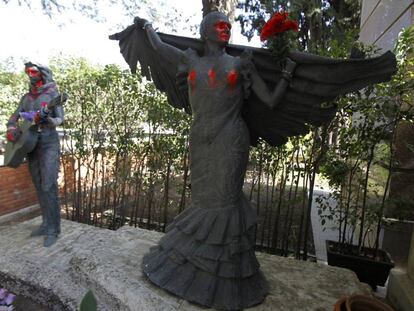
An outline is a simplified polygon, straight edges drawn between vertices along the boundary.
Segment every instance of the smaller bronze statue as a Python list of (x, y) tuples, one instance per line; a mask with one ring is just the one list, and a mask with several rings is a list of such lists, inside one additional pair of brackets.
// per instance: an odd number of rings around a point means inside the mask
[(259, 136), (275, 147), (285, 143), (288, 137), (307, 133), (310, 125), (319, 125), (332, 119), (335, 113), (335, 107), (322, 107), (322, 103), (330, 101), (338, 95), (362, 88), (370, 84), (388, 80), (395, 70), (395, 56), (390, 52), (376, 58), (364, 60), (337, 60), (299, 52), (290, 52), (282, 65), (276, 63), (269, 50), (228, 44), (231, 28), (228, 18), (220, 12), (211, 12), (204, 17), (200, 29), (201, 40), (156, 33), (148, 21), (136, 17), (135, 24), (109, 38), (119, 40), (121, 52), (134, 73), (139, 60), (142, 74), (152, 79), (158, 89), (167, 93), (169, 103), (175, 107), (184, 109), (193, 115), (190, 137), (192, 204), (169, 225), (163, 238), (143, 259), (143, 271), (151, 281), (167, 291), (192, 302), (219, 309), (234, 310), (246, 308), (262, 302), (268, 292), (268, 285), (260, 269), (254, 252), (256, 216), (242, 190), (248, 159), (250, 145), (255, 145)]
[(37, 194), (42, 213), (42, 226), (31, 232), (31, 236), (45, 236), (44, 246), (49, 247), (55, 243), (61, 231), (60, 224), (60, 209), (58, 197), (58, 186), (57, 182), (60, 160), (60, 149), (59, 138), (55, 127), (63, 123), (64, 113), (62, 105), (68, 95), (60, 95), (49, 68), (29, 62), (25, 64), (25, 71), (30, 81), (29, 92), (23, 96), (17, 108), (10, 118), (7, 124), (7, 141), (5, 157), (5, 166), (18, 167), (26, 156), (28, 160), (29, 169)]

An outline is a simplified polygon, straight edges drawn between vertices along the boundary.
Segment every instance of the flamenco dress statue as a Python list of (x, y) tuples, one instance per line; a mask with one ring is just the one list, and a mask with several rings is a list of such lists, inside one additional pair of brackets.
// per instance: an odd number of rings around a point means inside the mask
[(261, 137), (273, 146), (283, 144), (289, 136), (300, 135), (308, 132), (308, 125), (319, 125), (330, 120), (335, 114), (335, 107), (321, 107), (321, 103), (329, 101), (338, 95), (362, 88), (367, 85), (387, 80), (395, 70), (395, 59), (393, 53), (387, 53), (379, 57), (365, 60), (336, 60), (298, 52), (291, 52), (283, 68), (276, 65), (269, 51), (228, 44), (231, 26), (227, 17), (219, 12), (211, 12), (204, 17), (200, 28), (201, 40), (156, 33), (145, 19), (136, 18), (134, 24), (109, 38), (119, 41), (122, 53), (134, 73), (139, 60), (142, 74), (152, 79), (158, 89), (167, 93), (169, 103), (175, 107), (184, 109), (193, 116), (190, 134), (190, 158), (192, 201), (191, 206), (173, 220), (160, 242), (145, 255), (142, 263), (143, 271), (150, 281), (162, 288), (189, 301), (210, 307), (229, 310), (241, 309), (261, 303), (269, 291), (266, 280), (261, 272), (254, 252), (255, 240), (254, 232), (256, 217), (242, 191), (250, 147)]

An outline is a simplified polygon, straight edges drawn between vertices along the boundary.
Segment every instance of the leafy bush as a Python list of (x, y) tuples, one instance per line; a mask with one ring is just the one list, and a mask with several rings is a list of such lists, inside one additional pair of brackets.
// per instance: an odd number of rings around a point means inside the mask
[[(335, 208), (320, 201), (320, 213), (323, 223), (328, 219), (335, 219), (338, 225), (338, 241), (344, 244), (352, 244), (356, 238), (359, 250), (367, 244), (378, 249), (380, 228), (386, 207), (391, 205), (393, 199), (388, 197), (391, 178), (397, 164), (395, 156), (395, 140), (396, 130), (401, 122), (412, 122), (414, 109), (412, 103), (414, 76), (413, 58), (414, 28), (410, 27), (400, 34), (395, 50), (398, 64), (398, 71), (392, 78), (390, 82), (377, 85), (349, 95), (339, 100), (339, 112), (332, 124), (331, 131), (335, 133), (337, 143), (331, 147), (321, 166), (320, 171), (329, 181), (334, 190), (332, 194), (338, 204)], [(406, 205), (400, 204), (401, 209)], [(375, 51), (371, 49), (368, 53)]]

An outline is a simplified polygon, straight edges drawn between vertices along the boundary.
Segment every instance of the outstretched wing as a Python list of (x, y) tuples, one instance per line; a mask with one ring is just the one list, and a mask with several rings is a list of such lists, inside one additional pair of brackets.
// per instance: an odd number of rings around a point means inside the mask
[[(249, 127), (253, 145), (260, 136), (273, 146), (284, 144), (290, 136), (302, 135), (309, 132), (309, 125), (319, 126), (331, 120), (335, 115), (336, 107), (322, 106), (323, 103), (328, 103), (340, 95), (358, 90), (372, 84), (388, 81), (396, 71), (396, 61), (393, 53), (388, 52), (378, 57), (367, 59), (350, 59), (342, 60), (323, 57), (307, 53), (291, 52), (289, 56), (297, 65), (291, 82), (281, 102), (276, 109), (271, 110), (253, 94), (246, 103), (244, 110), (244, 117)], [(270, 89), (274, 88), (281, 75), (281, 68), (276, 66), (268, 50), (260, 49), (252, 49), (253, 61), (259, 73), (268, 85)]]
[[(274, 147), (286, 142), (289, 137), (308, 133), (310, 125), (318, 126), (331, 120), (335, 116), (336, 107), (323, 107), (322, 104), (330, 102), (339, 95), (358, 90), (369, 85), (389, 80), (392, 75), (396, 70), (396, 61), (393, 53), (388, 52), (378, 57), (367, 59), (335, 59), (314, 55), (309, 53), (291, 52), (289, 56), (297, 65), (291, 82), (279, 106), (272, 110), (252, 93), (244, 105), (243, 116), (249, 128), (253, 146), (260, 136)], [(143, 75), (152, 80), (158, 89), (167, 93), (169, 103), (173, 106), (190, 112), (190, 108), (187, 90), (177, 86), (176, 79), (179, 70), (166, 60), (160, 57), (152, 48), (144, 31), (135, 25), (131, 25), (121, 32), (110, 36), (110, 39), (119, 40), (121, 52), (130, 67), (132, 72), (136, 72), (137, 62), (141, 64), (141, 71)], [(264, 80), (270, 89), (274, 89), (281, 76), (281, 68), (274, 60), (269, 50), (229, 44), (226, 49), (230, 55), (239, 56), (247, 50), (252, 53), (252, 60), (259, 74)], [(164, 42), (183, 50), (190, 48), (202, 55), (203, 49), (203, 41), (196, 39), (159, 33), (160, 37)]]
[[(131, 25), (122, 31), (113, 35), (109, 36), (110, 40), (119, 40), (120, 51), (130, 68), (132, 73), (136, 73), (138, 61), (140, 64), (141, 74), (149, 80), (153, 81), (157, 89), (167, 94), (168, 102), (174, 107), (184, 109), (187, 113), (191, 113), (188, 96), (188, 92), (177, 85), (177, 77), (178, 71), (176, 67), (166, 59), (157, 54), (152, 47), (144, 30), (136, 25)], [(183, 40), (177, 40), (181, 43), (179, 47), (184, 50), (192, 46), (187, 44), (186, 37), (179, 37)], [(160, 34), (161, 40), (165, 38)]]

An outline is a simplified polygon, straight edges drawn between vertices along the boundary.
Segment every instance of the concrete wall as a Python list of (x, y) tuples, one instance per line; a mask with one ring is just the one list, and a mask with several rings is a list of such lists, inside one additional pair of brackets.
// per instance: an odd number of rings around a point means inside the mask
[(388, 50), (393, 50), (399, 32), (404, 28), (412, 24), (414, 20), (414, 0), (364, 0), (362, 3), (360, 41), (369, 44), (374, 44), (385, 51)]

